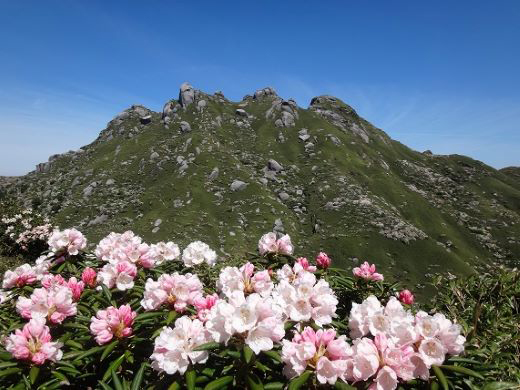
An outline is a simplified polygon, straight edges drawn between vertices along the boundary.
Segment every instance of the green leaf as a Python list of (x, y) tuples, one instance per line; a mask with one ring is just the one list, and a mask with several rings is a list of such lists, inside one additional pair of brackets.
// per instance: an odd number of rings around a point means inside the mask
[(111, 376), (111, 372), (117, 370), (122, 363), (125, 357), (125, 354), (123, 354), (112, 362), (104, 374), (102, 378), (102, 381), (106, 381)]
[(65, 343), (65, 345), (70, 346), (76, 349), (83, 350), (83, 346), (79, 343), (73, 340), (67, 340)]
[(245, 345), (244, 344), (243, 351), (244, 359), (247, 364), (249, 364), (250, 363), (253, 356), (254, 356), (254, 352), (253, 351), (249, 346)]
[(284, 330), (286, 330), (286, 331), (292, 328), (297, 323), (292, 321), (287, 321), (284, 325)]
[(194, 390), (195, 388), (196, 374), (192, 367), (186, 371), (185, 376), (186, 383), (188, 390)]
[(222, 388), (233, 382), (233, 377), (231, 376), (225, 376), (208, 383), (204, 388), (204, 390), (217, 390)]
[(430, 390), (438, 390), (439, 388), (439, 383), (436, 381), (432, 381), (430, 384)]
[(437, 377), (440, 383), (443, 388), (443, 390), (449, 390), (447, 379), (442, 371), (439, 367), (440, 366), (432, 365), (432, 368), (436, 377)]
[(106, 285), (102, 283), (101, 285), (102, 289), (103, 292), (106, 298), (111, 302), (112, 300), (112, 294), (110, 290)]
[(356, 390), (356, 388), (338, 379), (335, 384), (334, 388), (338, 390)]
[(90, 356), (99, 352), (103, 347), (97, 346), (95, 347), (94, 347), (89, 350), (82, 353), (75, 358), (74, 361), (75, 362), (79, 361), (86, 357)]
[(30, 383), (33, 384), (35, 383), (38, 377), (40, 370), (41, 369), (37, 366), (33, 366), (30, 371), (29, 374)]
[(98, 382), (104, 390), (113, 390), (112, 388), (105, 383), (103, 382), (105, 381), (98, 381)]
[(11, 367), (17, 366), (20, 363), (14, 362), (3, 362), (1, 363), (0, 364), (0, 369)]
[(179, 381), (176, 381), (174, 382), (169, 386), (167, 390), (177, 390), (181, 389), (181, 387), (179, 383), (177, 382)]
[(262, 353), (276, 361), (280, 363), (282, 362), (282, 360), (280, 355), (277, 351), (271, 350), (267, 350), (269, 351), (263, 351)]
[(264, 385), (264, 390), (282, 390), (284, 386), (284, 383), (280, 382), (271, 382)]
[(52, 371), (51, 374), (57, 378), (60, 382), (60, 384), (65, 385), (69, 385), (70, 383), (70, 382), (67, 377), (63, 374), (57, 371)]
[(10, 368), (0, 371), (0, 377), (2, 377), (14, 374), (20, 372), (21, 370), (20, 368), (16, 368), (12, 367), (14, 368)]
[(213, 342), (209, 342), (200, 345), (192, 350), (195, 351), (206, 351), (218, 349), (222, 346), (221, 345), (220, 343)]
[(467, 375), (475, 377), (483, 380), (484, 378), (481, 374), (474, 371), (465, 367), (452, 365), (441, 365), (440, 367), (445, 370), (447, 370)]
[(516, 389), (520, 388), (518, 383), (508, 382), (490, 382), (485, 384), (482, 388), (482, 390), (503, 390)]
[(116, 340), (112, 342), (105, 347), (104, 348), (103, 352), (100, 358), (100, 361), (103, 361), (114, 349), (118, 344), (119, 340)]
[(133, 381), (132, 382), (131, 390), (140, 390), (141, 383), (143, 379), (144, 373), (146, 369), (147, 365), (147, 363), (142, 363)]
[(111, 370), (112, 382), (116, 390), (124, 390), (124, 389), (121, 382), (119, 378), (114, 370)]
[(148, 319), (157, 317), (164, 316), (165, 313), (163, 312), (147, 312), (139, 314), (137, 317), (136, 317), (134, 322), (138, 322), (143, 321)]
[(176, 311), (170, 311), (168, 314), (166, 321), (167, 326), (168, 325), (174, 321), (177, 318), (178, 314)]
[(264, 390), (264, 387), (262, 382), (258, 376), (252, 373), (247, 375), (246, 379), (250, 390)]
[(311, 371), (307, 370), (304, 372), (298, 377), (290, 381), (288, 388), (288, 390), (297, 390), (307, 383), (311, 374)]

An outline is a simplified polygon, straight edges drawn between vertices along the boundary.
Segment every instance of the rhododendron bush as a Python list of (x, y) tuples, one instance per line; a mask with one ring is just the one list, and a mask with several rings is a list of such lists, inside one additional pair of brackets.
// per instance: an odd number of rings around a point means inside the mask
[(267, 234), (259, 239), (258, 254), (223, 260), (205, 243), (196, 240), (182, 249), (173, 242), (146, 243), (132, 232), (112, 233), (99, 242), (92, 253), (87, 251), (87, 240), (77, 229), (53, 230), (48, 239), (48, 250), (33, 262), (5, 272), (0, 293), (0, 329), (2, 337), (0, 356), (0, 387), (51, 389), (66, 387), (116, 389), (244, 388), (259, 389), (351, 387), (390, 390), (403, 387), (437, 386), (472, 389), (472, 380), (484, 379), (481, 374), (467, 367), (464, 356), (465, 337), (458, 323), (441, 313), (428, 313), (416, 306), (412, 292), (387, 283), (373, 264), (365, 263), (351, 271), (334, 268), (334, 259), (320, 251), (313, 260), (293, 256), (295, 250), (288, 235)]

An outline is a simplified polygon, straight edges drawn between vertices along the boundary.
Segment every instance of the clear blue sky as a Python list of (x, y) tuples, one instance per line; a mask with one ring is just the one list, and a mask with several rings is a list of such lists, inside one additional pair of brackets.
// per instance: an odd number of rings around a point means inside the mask
[(333, 94), (354, 107), (360, 114), (398, 140), (418, 150), (430, 149), (435, 153), (455, 153), (469, 155), (498, 168), (509, 165), (520, 165), (520, 1), (399, 1), (184, 1), (20, 1), (0, 0), (0, 175), (24, 174), (52, 154), (78, 148), (92, 141), (111, 118), (133, 103), (140, 103), (159, 111), (166, 100), (177, 96), (179, 85), (186, 80), (207, 93), (222, 90), (229, 99), (237, 100), (263, 86), (271, 85), (285, 98), (293, 97), (305, 108), (314, 95)]

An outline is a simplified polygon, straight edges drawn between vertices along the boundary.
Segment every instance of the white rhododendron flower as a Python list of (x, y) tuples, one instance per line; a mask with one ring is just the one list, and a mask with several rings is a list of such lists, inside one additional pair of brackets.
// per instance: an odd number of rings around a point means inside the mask
[(182, 260), (185, 266), (190, 267), (194, 265), (198, 265), (205, 262), (212, 266), (216, 263), (217, 259), (217, 254), (206, 244), (200, 241), (194, 241), (187, 246), (183, 251), (182, 256)]
[(176, 259), (180, 256), (180, 250), (178, 245), (172, 242), (158, 242), (160, 243), (150, 245), (150, 251), (155, 261), (156, 266), (160, 265), (166, 261), (172, 261)]
[(232, 336), (236, 334), (240, 334), (245, 335), (245, 342), (257, 355), (261, 351), (271, 350), (276, 342), (281, 340), (285, 334), (282, 317), (282, 309), (275, 302), (272, 298), (262, 298), (259, 294), (255, 293), (245, 297), (241, 291), (236, 291), (232, 296), (228, 302), (222, 299), (216, 302), (210, 311), (207, 317), (206, 327), (214, 340), (218, 342), (227, 343)]
[(165, 304), (179, 312), (183, 312), (188, 305), (194, 305), (195, 301), (203, 296), (203, 286), (197, 275), (193, 275), (189, 273), (182, 275), (175, 273), (173, 274), (164, 274), (159, 277), (157, 281), (149, 278), (146, 282), (144, 296), (141, 302), (141, 306), (146, 310), (154, 310)]
[(319, 326), (330, 323), (335, 314), (338, 301), (334, 293), (325, 280), (321, 279), (317, 281), (315, 275), (312, 273), (304, 271), (291, 283), (286, 280), (281, 280), (274, 290), (273, 295), (275, 299), (282, 307), (286, 316), (291, 320), (296, 322), (313, 320)]
[(183, 316), (175, 321), (175, 328), (165, 327), (155, 340), (155, 345), (153, 353), (151, 356), (152, 364), (152, 368), (160, 372), (165, 372), (170, 375), (178, 372), (183, 375), (190, 364), (205, 363), (208, 358), (208, 351), (194, 351), (195, 348), (211, 340), (202, 322), (197, 319), (191, 320), (188, 316)]
[(273, 283), (267, 270), (256, 272), (254, 272), (254, 265), (248, 262), (240, 268), (234, 267), (226, 267), (221, 272), (217, 284), (217, 288), (226, 296), (230, 298), (235, 291), (239, 291), (248, 294), (255, 292), (264, 297), (269, 295), (273, 288)]

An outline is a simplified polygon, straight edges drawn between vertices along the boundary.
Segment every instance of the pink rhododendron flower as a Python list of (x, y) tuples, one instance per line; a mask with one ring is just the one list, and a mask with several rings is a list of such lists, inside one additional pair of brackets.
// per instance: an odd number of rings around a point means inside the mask
[(178, 245), (172, 242), (158, 242), (160, 243), (150, 245), (150, 251), (155, 262), (155, 266), (158, 266), (167, 261), (172, 261), (176, 259), (180, 256), (180, 250)]
[(95, 253), (99, 259), (110, 262), (112, 265), (116, 265), (120, 262), (128, 262), (137, 266), (141, 266), (145, 268), (153, 268), (155, 264), (155, 253), (148, 244), (142, 242), (142, 238), (136, 235), (132, 231), (128, 231), (122, 234), (111, 233), (106, 237), (101, 240), (96, 248)]
[(331, 260), (329, 256), (324, 252), (321, 252), (317, 255), (316, 260), (317, 266), (323, 269), (327, 269), (330, 265), (332, 261)]
[(48, 240), (48, 244), (51, 250), (55, 255), (60, 254), (66, 252), (71, 255), (77, 255), (81, 250), (85, 249), (87, 243), (86, 239), (82, 233), (75, 229), (66, 229), (62, 231), (56, 229), (50, 236)]
[(56, 324), (61, 324), (65, 318), (76, 315), (76, 303), (73, 302), (73, 295), (71, 289), (67, 286), (55, 286), (50, 289), (42, 288), (38, 288), (34, 290), (30, 298), (19, 297), (15, 307), (23, 318), (31, 319), (36, 318), (47, 320), (51, 323)]
[(310, 265), (309, 261), (304, 257), (298, 257), (294, 265), (294, 272), (297, 273), (301, 270), (304, 270), (310, 272), (316, 272), (317, 268), (314, 266)]
[(66, 280), (60, 275), (55, 275), (50, 274), (46, 275), (42, 278), (41, 283), (44, 288), (49, 289), (58, 286), (63, 286), (67, 284)]
[(321, 383), (334, 384), (339, 377), (343, 377), (344, 373), (347, 369), (352, 358), (352, 349), (346, 341), (345, 336), (336, 337), (336, 333), (333, 329), (315, 331), (310, 327), (305, 327), (301, 333), (295, 333), (292, 341), (286, 340), (282, 340), (282, 352), (281, 356), (284, 363), (284, 372), (287, 377), (291, 378), (300, 375), (306, 370), (310, 369), (315, 371), (317, 379)]
[(72, 277), (67, 281), (67, 285), (70, 290), (71, 290), (73, 299), (74, 301), (78, 301), (79, 300), (84, 289), (84, 284), (82, 281), (78, 281), (76, 277)]
[(381, 281), (385, 279), (384, 278), (383, 275), (376, 272), (376, 268), (375, 264), (370, 265), (368, 262), (364, 262), (360, 267), (355, 267), (353, 270), (353, 274), (357, 277), (367, 280), (377, 281)]
[(15, 287), (21, 287), (35, 283), (37, 280), (37, 276), (35, 271), (31, 265), (27, 264), (24, 264), (12, 270), (7, 270), (4, 275), (2, 284), (2, 288), (7, 289)]
[(141, 302), (141, 306), (146, 310), (155, 310), (165, 303), (179, 312), (183, 312), (186, 308), (186, 306), (194, 304), (196, 298), (201, 297), (203, 292), (203, 286), (198, 277), (189, 273), (181, 276), (178, 272), (173, 274), (164, 274), (159, 277), (157, 281), (150, 279), (146, 280), (144, 296)]
[(271, 293), (273, 286), (269, 272), (266, 270), (254, 273), (254, 265), (248, 262), (239, 269), (236, 267), (226, 267), (221, 272), (217, 283), (217, 287), (225, 295), (229, 297), (236, 291), (242, 292), (246, 295), (254, 292), (258, 293), (262, 296), (266, 296)]
[(93, 288), (97, 285), (97, 273), (93, 268), (87, 267), (83, 270), (82, 275), (82, 280), (86, 286)]
[(18, 329), (7, 337), (4, 342), (6, 350), (12, 354), (16, 359), (29, 361), (37, 365), (41, 365), (48, 360), (55, 362), (61, 359), (63, 354), (61, 350), (62, 343), (51, 341), (51, 337), (49, 327), (45, 325), (45, 320), (39, 318), (30, 320), (22, 329)]
[(399, 292), (399, 300), (403, 303), (408, 305), (412, 305), (414, 302), (414, 295), (408, 290), (406, 289)]
[(118, 308), (111, 306), (104, 310), (99, 310), (91, 319), (91, 323), (90, 328), (91, 332), (95, 337), (96, 342), (100, 345), (105, 344), (114, 338), (114, 337), (119, 339), (129, 337), (132, 333), (132, 326), (137, 313), (133, 311), (129, 305), (123, 305)]
[(175, 328), (165, 327), (155, 340), (154, 352), (151, 356), (152, 364), (152, 368), (160, 372), (165, 372), (168, 374), (174, 374), (178, 372), (183, 375), (190, 364), (205, 363), (208, 358), (208, 351), (194, 351), (195, 348), (211, 340), (202, 322), (197, 319), (191, 320), (188, 316), (183, 316), (175, 321)]
[(198, 297), (193, 300), (193, 304), (197, 310), (197, 317), (200, 321), (205, 322), (207, 321), (207, 318), (211, 308), (212, 308), (219, 299), (217, 293), (212, 295), (208, 295), (205, 297), (201, 297), (203, 296)]
[(109, 288), (117, 287), (118, 290), (123, 291), (133, 288), (134, 284), (134, 279), (137, 274), (137, 267), (133, 264), (127, 261), (121, 261), (115, 264), (107, 264), (97, 273), (97, 282), (105, 285)]
[(271, 233), (264, 234), (259, 241), (258, 246), (259, 253), (262, 255), (269, 253), (273, 253), (291, 255), (293, 252), (294, 248), (291, 242), (290, 236), (286, 234), (279, 239), (278, 240), (275, 232), (269, 232)]

